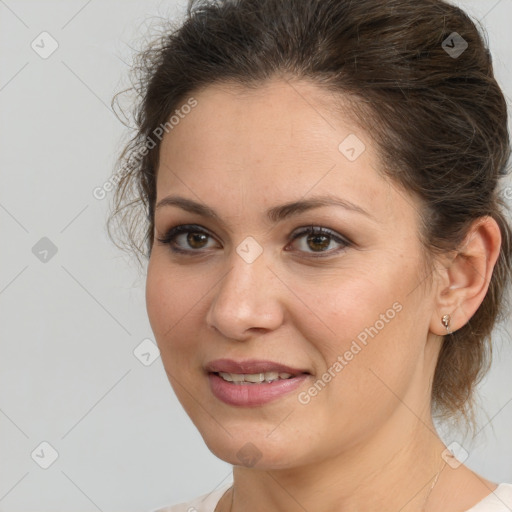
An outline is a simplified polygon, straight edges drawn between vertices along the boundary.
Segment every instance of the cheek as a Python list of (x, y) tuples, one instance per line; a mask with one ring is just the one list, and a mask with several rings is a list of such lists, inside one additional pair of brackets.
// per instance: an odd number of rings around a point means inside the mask
[(347, 396), (367, 399), (371, 404), (389, 393), (379, 377), (390, 385), (402, 388), (411, 376), (406, 368), (414, 368), (419, 352), (419, 336), (414, 340), (409, 338), (413, 331), (411, 311), (415, 308), (409, 304), (411, 298), (407, 284), (408, 276), (403, 274), (402, 270), (391, 265), (377, 272), (375, 267), (370, 271), (354, 273), (353, 277), (341, 279), (331, 275), (329, 287), (320, 281), (314, 288), (308, 287), (308, 296), (304, 287), (299, 293), (312, 308), (307, 317), (298, 315), (296, 319), (305, 338), (315, 345), (321, 357), (318, 363), (317, 376), (324, 376), (333, 383), (329, 387), (334, 393), (328, 400), (346, 400)]
[[(324, 436), (335, 446), (339, 444), (339, 434), (341, 430), (346, 442), (355, 442), (368, 435), (379, 425), (383, 424), (405, 397), (412, 382), (417, 365), (418, 347), (407, 341), (408, 324), (407, 313), (402, 298), (398, 302), (395, 289), (389, 289), (390, 283), (376, 284), (359, 280), (351, 282), (345, 281), (339, 292), (323, 296), (320, 315), (329, 329), (316, 330), (318, 321), (309, 323), (303, 318), (303, 331), (309, 342), (314, 343), (319, 354), (319, 364), (312, 387), (306, 390), (307, 396), (301, 395), (301, 403), (309, 402), (302, 410), (309, 421), (322, 431)], [(326, 429), (325, 425), (333, 426)], [(322, 385), (319, 380), (327, 384)]]
[(349, 349), (350, 341), (357, 338), (362, 344), (377, 332), (382, 333), (390, 330), (390, 325), (399, 323), (401, 314), (397, 310), (402, 309), (403, 297), (393, 278), (384, 279), (380, 276), (358, 271), (349, 276), (329, 275), (314, 283), (308, 282), (296, 288), (297, 294), (308, 307), (307, 315), (302, 317), (303, 332), (308, 334), (307, 338), (323, 340), (321, 344), (332, 358)]
[(176, 331), (180, 326), (180, 320), (186, 319), (187, 303), (183, 296), (184, 287), (180, 284), (178, 276), (172, 273), (157, 255), (152, 255), (148, 267), (146, 286), (146, 305), (149, 322), (161, 351), (164, 351), (165, 348), (173, 338)]
[(152, 254), (148, 267), (145, 295), (146, 299), (146, 307), (149, 321), (154, 334), (157, 339), (156, 341), (160, 343), (160, 339), (164, 330), (164, 320), (170, 311), (169, 306), (173, 305), (169, 303), (171, 298), (169, 292), (170, 288), (166, 286), (166, 282), (161, 273), (153, 255)]
[(190, 270), (181, 270), (175, 266), (171, 267), (165, 260), (165, 256), (154, 253), (154, 259), (150, 260), (148, 267), (146, 285), (146, 306), (149, 321), (161, 353), (164, 364), (169, 363), (176, 367), (180, 360), (187, 360), (191, 353), (197, 352), (198, 334), (198, 327), (203, 324), (205, 315), (203, 301), (207, 300), (208, 286), (202, 278), (191, 276)]

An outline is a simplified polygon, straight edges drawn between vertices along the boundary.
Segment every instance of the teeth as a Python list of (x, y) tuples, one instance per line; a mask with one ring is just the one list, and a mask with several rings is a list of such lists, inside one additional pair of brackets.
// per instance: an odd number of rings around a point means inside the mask
[[(253, 374), (243, 375), (239, 376), (240, 380), (238, 381), (243, 381), (255, 383), (259, 383), (265, 380), (265, 375), (264, 373), (261, 373), (257, 374)], [(274, 380), (277, 378), (277, 374), (276, 376), (272, 380)], [(267, 380), (271, 380), (270, 379), (267, 376)]]
[(287, 379), (293, 376), (288, 373), (269, 372), (253, 374), (234, 374), (222, 372), (217, 373), (225, 380), (237, 384), (255, 383), (268, 382), (272, 382), (281, 379)]

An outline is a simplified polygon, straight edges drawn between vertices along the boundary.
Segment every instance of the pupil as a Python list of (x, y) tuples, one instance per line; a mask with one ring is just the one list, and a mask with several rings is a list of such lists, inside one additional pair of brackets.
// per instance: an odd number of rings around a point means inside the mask
[[(308, 241), (322, 239), (325, 241), (323, 242), (327, 241), (327, 242), (326, 246), (324, 243), (323, 247), (320, 247), (320, 250), (324, 250), (328, 247), (329, 243), (328, 244), (329, 237), (325, 235), (313, 235), (309, 237), (308, 236)], [(321, 242), (314, 242), (314, 244), (318, 244), (317, 243), (321, 244)], [(312, 248), (314, 247), (309, 246)]]
[[(202, 233), (189, 233), (187, 240), (190, 245), (191, 246), (197, 248), (196, 241), (200, 238), (201, 238), (205, 241), (206, 241), (206, 237), (208, 236)], [(200, 243), (198, 247), (201, 247)]]

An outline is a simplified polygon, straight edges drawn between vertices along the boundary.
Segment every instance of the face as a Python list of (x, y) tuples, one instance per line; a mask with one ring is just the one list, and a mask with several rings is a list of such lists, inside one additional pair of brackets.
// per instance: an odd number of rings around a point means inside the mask
[[(148, 268), (146, 295), (148, 315), (169, 380), (181, 404), (214, 454), (231, 464), (244, 465), (252, 457), (262, 469), (292, 467), (324, 459), (364, 441), (384, 429), (401, 402), (425, 404), (430, 376), (425, 370), (425, 346), (433, 305), (422, 284), (425, 274), (418, 231), (418, 202), (380, 175), (378, 155), (369, 135), (351, 123), (344, 113), (335, 113), (327, 93), (311, 83), (273, 81), (251, 91), (216, 85), (193, 95), (198, 104), (165, 135), (160, 151), (156, 204), (173, 195), (207, 207), (214, 215), (168, 201), (155, 210), (155, 240)], [(207, 370), (222, 372), (228, 380), (244, 374), (284, 369), (277, 364), (292, 368), (290, 378), (272, 382), (234, 384)], [(340, 203), (277, 210), (283, 204), (312, 200), (324, 195)], [(220, 358), (237, 362), (266, 361), (267, 366), (214, 366)], [(179, 233), (170, 230), (183, 225)]]

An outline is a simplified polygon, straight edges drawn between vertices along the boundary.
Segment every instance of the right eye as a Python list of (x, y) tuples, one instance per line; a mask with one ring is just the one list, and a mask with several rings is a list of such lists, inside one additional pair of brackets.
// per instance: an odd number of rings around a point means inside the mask
[[(198, 253), (200, 249), (204, 249), (208, 238), (212, 238), (211, 235), (200, 227), (195, 225), (178, 225), (168, 230), (163, 237), (157, 239), (162, 245), (169, 245), (170, 250), (177, 253)], [(180, 246), (175, 243), (181, 238), (184, 242)], [(184, 244), (188, 244), (188, 248), (183, 247)]]

